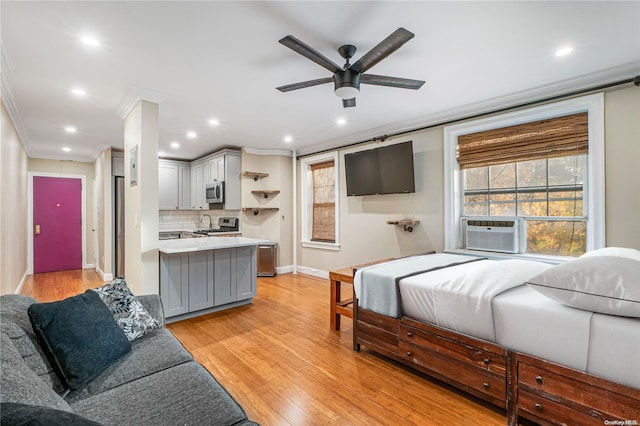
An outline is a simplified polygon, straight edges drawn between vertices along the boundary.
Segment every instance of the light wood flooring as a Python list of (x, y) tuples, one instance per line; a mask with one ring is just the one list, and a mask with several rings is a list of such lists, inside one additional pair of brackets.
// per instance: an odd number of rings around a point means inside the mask
[[(258, 278), (258, 293), (252, 304), (167, 325), (193, 355), (195, 359), (207, 368), (244, 408), (250, 419), (265, 425), (502, 425), (507, 423), (504, 414), (441, 383), (412, 372), (364, 349), (358, 353), (352, 351), (352, 324), (349, 318), (342, 319), (342, 331), (331, 331), (329, 325), (329, 281), (302, 275), (285, 274), (272, 278)], [(94, 271), (69, 271), (31, 276), (22, 291), (42, 301), (58, 300), (103, 284)]]

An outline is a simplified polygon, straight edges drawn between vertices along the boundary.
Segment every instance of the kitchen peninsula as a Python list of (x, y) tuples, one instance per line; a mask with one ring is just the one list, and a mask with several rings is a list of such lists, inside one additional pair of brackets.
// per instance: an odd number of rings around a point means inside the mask
[(268, 241), (243, 237), (207, 237), (159, 241), (160, 271), (160, 294), (167, 320), (167, 323), (251, 303), (256, 293), (257, 261), (257, 246)]

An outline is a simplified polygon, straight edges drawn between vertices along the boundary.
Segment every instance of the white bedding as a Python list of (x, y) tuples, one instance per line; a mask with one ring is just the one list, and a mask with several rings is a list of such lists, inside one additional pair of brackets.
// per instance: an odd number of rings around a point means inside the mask
[(548, 298), (528, 286), (524, 285), (506, 292), (495, 298), (493, 308), (497, 343), (509, 349), (528, 354), (595, 375), (614, 382), (640, 389), (640, 319), (600, 314), (569, 307)]
[(413, 318), (432, 323), (459, 332), (495, 342), (492, 306), (491, 302), (497, 295), (511, 288), (522, 285), (526, 280), (550, 267), (544, 263), (522, 260), (482, 260), (477, 262), (459, 265), (402, 279), (399, 286), (404, 314)]

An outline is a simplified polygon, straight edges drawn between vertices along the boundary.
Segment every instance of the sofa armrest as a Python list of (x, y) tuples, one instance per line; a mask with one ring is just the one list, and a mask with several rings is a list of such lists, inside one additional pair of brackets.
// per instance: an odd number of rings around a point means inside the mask
[(156, 294), (151, 294), (147, 295), (135, 296), (147, 310), (151, 316), (157, 319), (160, 323), (163, 328), (165, 324), (164, 312), (162, 302), (160, 296)]

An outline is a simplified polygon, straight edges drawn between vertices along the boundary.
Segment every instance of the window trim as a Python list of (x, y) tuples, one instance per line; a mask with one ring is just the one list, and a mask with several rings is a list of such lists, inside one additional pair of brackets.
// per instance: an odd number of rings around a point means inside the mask
[[(335, 151), (301, 159), (300, 173), (301, 205), (301, 243), (302, 247), (330, 250), (340, 250), (339, 217), (339, 205), (340, 197), (338, 152)], [(313, 220), (313, 179), (311, 169), (312, 165), (321, 163), (333, 160), (334, 166), (335, 206), (335, 242), (311, 241)]]
[(604, 120), (604, 93), (595, 94), (500, 115), (480, 119), (444, 127), (444, 134), (444, 248), (447, 252), (461, 250), (461, 232), (459, 224), (463, 209), (463, 196), (461, 171), (456, 159), (457, 140), (459, 135), (504, 127), (586, 111), (588, 112), (589, 151), (587, 169), (588, 180), (584, 194), (584, 204), (587, 208), (587, 232), (586, 251), (605, 247), (605, 168), (604, 137), (605, 133)]

